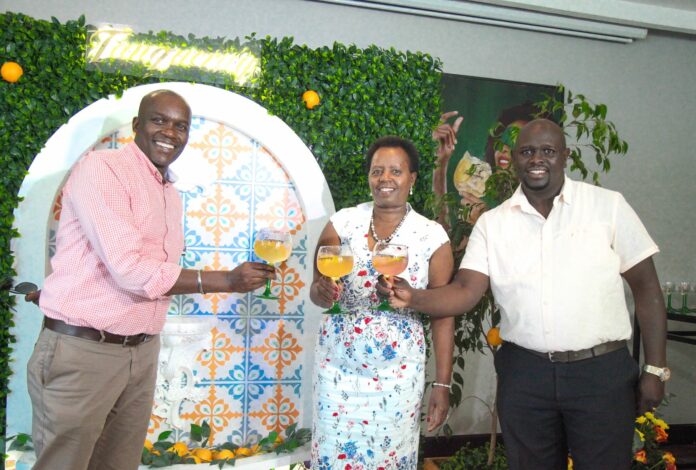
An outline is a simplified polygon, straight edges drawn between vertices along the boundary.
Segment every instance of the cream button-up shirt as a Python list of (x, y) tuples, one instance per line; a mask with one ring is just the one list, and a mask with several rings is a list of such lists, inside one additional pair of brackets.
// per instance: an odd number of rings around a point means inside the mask
[(519, 186), (510, 199), (481, 216), (473, 230), (460, 267), (477, 271), (489, 276), (492, 292), (501, 311), (501, 336), (504, 340), (541, 352), (585, 349), (609, 341), (630, 339), (632, 331), (621, 274), (659, 251), (636, 214), (619, 193), (569, 179), (566, 175), (562, 191), (555, 197), (550, 215), (546, 219), (533, 208)]

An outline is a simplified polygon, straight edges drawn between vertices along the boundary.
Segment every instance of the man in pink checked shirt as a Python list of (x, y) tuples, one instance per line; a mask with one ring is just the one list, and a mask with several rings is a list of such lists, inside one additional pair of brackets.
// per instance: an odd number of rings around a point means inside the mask
[(184, 247), (181, 200), (170, 179), (168, 168), (182, 152), (188, 140), (191, 117), (190, 107), (180, 95), (168, 90), (157, 90), (145, 96), (133, 121), (134, 141), (121, 149), (90, 152), (75, 165), (63, 190), (62, 210), (51, 274), (46, 278), (38, 303), (45, 316), (44, 325), (28, 365), (28, 383), (33, 409), (32, 435), (37, 456), (34, 470), (130, 470), (138, 467), (152, 408), (160, 343), (158, 334), (163, 326), (172, 294), (227, 292), (246, 292), (260, 287), (275, 276), (274, 267), (259, 263), (247, 262), (230, 271), (203, 271), (183, 269), (178, 263)]

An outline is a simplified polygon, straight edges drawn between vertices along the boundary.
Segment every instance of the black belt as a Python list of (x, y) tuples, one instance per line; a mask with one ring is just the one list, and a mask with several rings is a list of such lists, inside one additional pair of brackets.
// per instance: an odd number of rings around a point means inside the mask
[(565, 351), (541, 352), (525, 348), (514, 343), (504, 343), (539, 357), (545, 358), (552, 362), (563, 362), (561, 363), (573, 362), (588, 359), (606, 354), (626, 347), (627, 343), (623, 340), (613, 341), (600, 344), (591, 348), (573, 351)]
[(125, 347), (128, 346), (134, 346), (149, 341), (154, 335), (142, 334), (127, 336), (117, 335), (101, 330), (94, 329), (89, 327), (85, 327), (70, 325), (60, 320), (50, 318), (45, 316), (43, 324), (45, 328), (63, 334), (89, 340), (96, 341), (101, 343), (120, 344)]

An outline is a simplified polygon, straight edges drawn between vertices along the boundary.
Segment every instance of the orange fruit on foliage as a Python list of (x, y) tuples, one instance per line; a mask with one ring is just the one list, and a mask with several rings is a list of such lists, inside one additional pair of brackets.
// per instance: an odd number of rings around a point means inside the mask
[(231, 459), (235, 458), (235, 455), (233, 451), (228, 449), (221, 449), (223, 450), (215, 451), (213, 454), (213, 459), (216, 460), (224, 460)]
[(150, 451), (152, 450), (153, 446), (152, 442), (148, 439), (146, 439), (144, 443), (144, 448)]
[(500, 336), (500, 332), (498, 327), (493, 327), (487, 332), (486, 337), (487, 341), (490, 346), (495, 347), (499, 346), (504, 342)]
[(317, 92), (313, 90), (308, 90), (303, 93), (302, 98), (305, 104), (308, 109), (312, 109), (316, 106), (320, 104), (320, 98)]
[(188, 454), (189, 452), (187, 445), (183, 442), (175, 442), (168, 450), (167, 448), (168, 451), (176, 453), (178, 456), (182, 457)]
[(247, 447), (241, 447), (237, 449), (235, 453), (236, 457), (246, 456), (250, 456), (253, 455), (253, 450)]
[(201, 461), (196, 463), (204, 462), (211, 462), (213, 459), (213, 454), (211, 450), (206, 448), (196, 448), (191, 451), (191, 455), (192, 455)]
[(23, 70), (21, 66), (15, 62), (8, 61), (4, 63), (0, 69), (0, 74), (4, 80), (8, 82), (13, 83), (17, 82), (23, 74)]

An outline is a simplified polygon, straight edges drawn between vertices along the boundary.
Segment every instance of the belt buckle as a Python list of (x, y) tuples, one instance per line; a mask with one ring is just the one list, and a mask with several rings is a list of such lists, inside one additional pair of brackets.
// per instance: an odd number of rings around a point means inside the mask
[[(122, 347), (125, 347), (138, 344), (140, 343), (136, 340), (142, 336), (143, 335), (130, 335), (128, 336), (124, 336), (123, 339), (122, 343)], [(133, 343), (134, 344), (129, 344), (132, 339)]]
[(547, 353), (550, 362), (555, 363), (566, 363), (571, 361), (571, 354), (567, 351), (551, 351)]
[[(131, 346), (135, 346), (139, 344), (143, 343), (147, 341), (150, 335), (143, 333), (140, 334), (136, 335), (124, 336), (122, 344), (123, 347)], [(131, 342), (132, 339), (132, 344)]]

